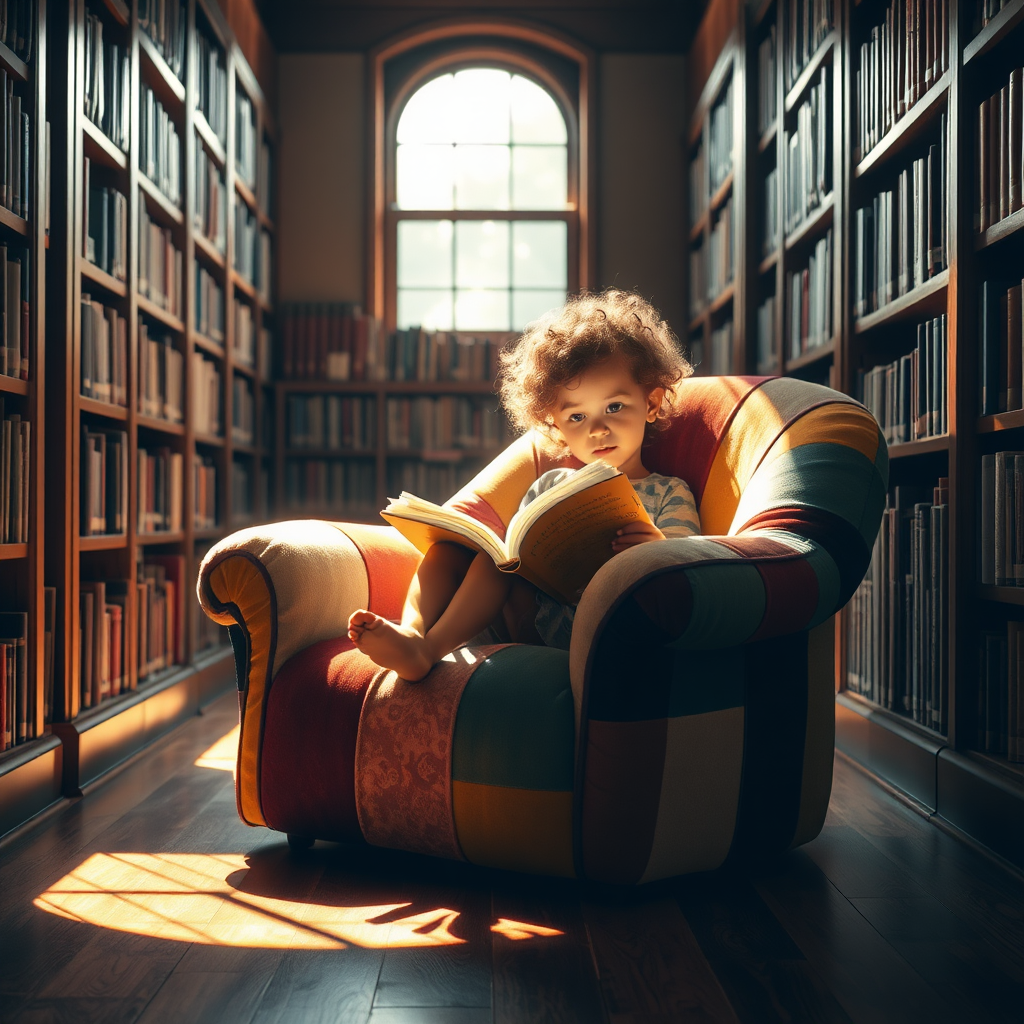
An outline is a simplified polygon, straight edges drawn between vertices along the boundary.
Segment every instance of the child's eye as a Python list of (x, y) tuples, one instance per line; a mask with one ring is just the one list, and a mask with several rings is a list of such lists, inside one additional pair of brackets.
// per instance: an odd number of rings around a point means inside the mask
[(574, 413), (569, 416), (569, 422), (576, 423), (582, 422), (584, 418), (584, 414), (580, 413)]
[(607, 413), (616, 413), (622, 410), (623, 406), (623, 402), (614, 402), (609, 404), (607, 408)]

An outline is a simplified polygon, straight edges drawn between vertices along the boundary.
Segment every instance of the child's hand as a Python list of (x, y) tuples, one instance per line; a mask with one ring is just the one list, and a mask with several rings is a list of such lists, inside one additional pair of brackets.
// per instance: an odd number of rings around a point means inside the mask
[(665, 536), (658, 528), (651, 523), (637, 520), (631, 523), (617, 531), (616, 537), (612, 542), (613, 552), (617, 553), (633, 546), (651, 541), (664, 540)]

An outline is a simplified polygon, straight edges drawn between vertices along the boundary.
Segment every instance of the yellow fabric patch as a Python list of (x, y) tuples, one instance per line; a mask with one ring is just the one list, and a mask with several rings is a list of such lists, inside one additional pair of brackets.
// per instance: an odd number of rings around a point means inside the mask
[(453, 807), (457, 836), (464, 855), (471, 863), (508, 870), (575, 878), (572, 851), (572, 792), (516, 789), (453, 781)]
[(249, 677), (242, 716), (236, 777), (236, 789), (239, 814), (243, 821), (252, 825), (266, 825), (259, 801), (258, 758), (262, 740), (261, 731), (263, 706), (269, 673), (270, 649), (273, 629), (271, 597), (264, 577), (247, 558), (229, 556), (215, 566), (208, 576), (208, 587), (219, 603), (230, 600), (241, 609), (250, 639), (250, 656)]
[(763, 462), (767, 464), (789, 451), (806, 444), (818, 442), (825, 442), (845, 445), (863, 454), (873, 464), (878, 454), (879, 438), (878, 427), (873, 417), (861, 407), (851, 404), (825, 406), (810, 411), (786, 430), (765, 456)]

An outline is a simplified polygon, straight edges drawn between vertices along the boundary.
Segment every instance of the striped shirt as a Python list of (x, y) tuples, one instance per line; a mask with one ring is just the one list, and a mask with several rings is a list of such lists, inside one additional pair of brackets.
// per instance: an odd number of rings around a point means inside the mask
[[(699, 514), (689, 485), (680, 478), (652, 473), (631, 482), (643, 505), (657, 528), (669, 539), (701, 534)], [(538, 632), (548, 646), (568, 650), (575, 610), (574, 605), (564, 605), (539, 590), (536, 597), (538, 608), (535, 624)], [(520, 509), (525, 507), (543, 492), (566, 479), (574, 470), (568, 467), (547, 471), (529, 488), (520, 505)]]

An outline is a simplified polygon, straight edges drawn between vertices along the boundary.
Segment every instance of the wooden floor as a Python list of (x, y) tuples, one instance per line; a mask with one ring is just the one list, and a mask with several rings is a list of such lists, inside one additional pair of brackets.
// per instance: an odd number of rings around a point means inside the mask
[(823, 834), (813, 843), (753, 873), (723, 871), (623, 893), (495, 872), (384, 851), (319, 844), (307, 855), (292, 859), (280, 834), (243, 827), (235, 815), (231, 777), (210, 747), (234, 726), (235, 706), (230, 695), (99, 788), (0, 848), (0, 1020), (18, 1022), (139, 1022), (449, 1024), (532, 1022), (863, 1022), (867, 1024), (1021, 1022), (1024, 1003), (1024, 885), (915, 814), (838, 758), (831, 808)]

